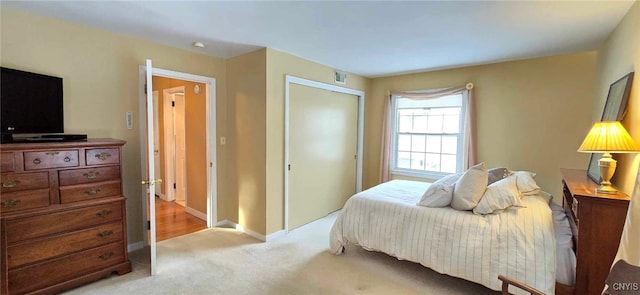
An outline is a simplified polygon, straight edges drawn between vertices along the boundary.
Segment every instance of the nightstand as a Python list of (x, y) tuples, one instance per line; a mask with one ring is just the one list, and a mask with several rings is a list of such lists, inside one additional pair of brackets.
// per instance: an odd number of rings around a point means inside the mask
[(631, 197), (621, 192), (614, 194), (597, 194), (595, 190), (599, 185), (589, 178), (585, 170), (567, 169), (561, 169), (563, 188), (563, 206), (571, 224), (577, 261), (575, 294), (601, 294), (604, 287), (604, 283), (617, 252)]

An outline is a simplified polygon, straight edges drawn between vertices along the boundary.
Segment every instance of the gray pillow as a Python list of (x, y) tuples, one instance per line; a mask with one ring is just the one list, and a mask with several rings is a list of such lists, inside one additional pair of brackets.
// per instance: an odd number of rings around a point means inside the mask
[(490, 185), (493, 183), (503, 179), (509, 176), (510, 174), (509, 170), (507, 168), (503, 167), (496, 167), (498, 168), (494, 168), (487, 170), (488, 176), (488, 185)]

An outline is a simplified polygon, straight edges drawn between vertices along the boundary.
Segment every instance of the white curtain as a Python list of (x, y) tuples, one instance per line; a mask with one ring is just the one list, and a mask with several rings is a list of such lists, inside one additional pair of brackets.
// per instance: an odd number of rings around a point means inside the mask
[(463, 168), (466, 169), (476, 164), (475, 108), (472, 92), (473, 86), (472, 82), (460, 87), (454, 87), (441, 89), (398, 92), (389, 92), (385, 99), (381, 148), (380, 171), (380, 182), (385, 182), (391, 180), (390, 165), (390, 161), (392, 148), (391, 145), (392, 142), (391, 137), (393, 124), (394, 112), (391, 106), (393, 97), (399, 96), (405, 98), (420, 100), (425, 100), (434, 99), (449, 95), (462, 94), (463, 98), (463, 110), (467, 110), (464, 114), (464, 125), (465, 137), (463, 140)]

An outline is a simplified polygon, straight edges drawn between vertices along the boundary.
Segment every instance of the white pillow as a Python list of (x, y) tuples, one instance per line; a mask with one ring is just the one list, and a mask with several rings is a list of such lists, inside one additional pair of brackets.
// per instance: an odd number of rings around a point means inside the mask
[(521, 195), (516, 184), (517, 177), (513, 175), (496, 182), (488, 186), (480, 201), (472, 211), (476, 214), (496, 214), (512, 206), (517, 207), (524, 207), (520, 201)]
[(488, 179), (488, 174), (484, 163), (481, 163), (468, 169), (455, 184), (453, 198), (451, 203), (451, 207), (458, 210), (471, 210), (477, 205), (487, 187)]
[(462, 175), (462, 173), (458, 173), (443, 177), (438, 180), (429, 186), (430, 187), (426, 190), (421, 199), (416, 205), (422, 206), (429, 207), (446, 207), (450, 205), (453, 197), (453, 192), (455, 183)]
[(516, 184), (520, 192), (524, 195), (535, 195), (540, 192), (540, 188), (537, 184), (533, 178), (536, 174), (536, 173), (525, 171), (513, 171), (512, 175), (516, 175)]

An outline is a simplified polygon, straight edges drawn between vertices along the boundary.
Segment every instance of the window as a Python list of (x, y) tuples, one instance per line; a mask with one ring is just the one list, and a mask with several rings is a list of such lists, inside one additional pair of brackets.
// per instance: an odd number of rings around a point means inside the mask
[(394, 96), (392, 102), (393, 111), (392, 144), (392, 173), (397, 174), (433, 178), (438, 178), (450, 173), (455, 173), (462, 170), (462, 145), (464, 136), (463, 119), (463, 99), (462, 94), (455, 94), (434, 99), (420, 100), (405, 98), (398, 96)]

